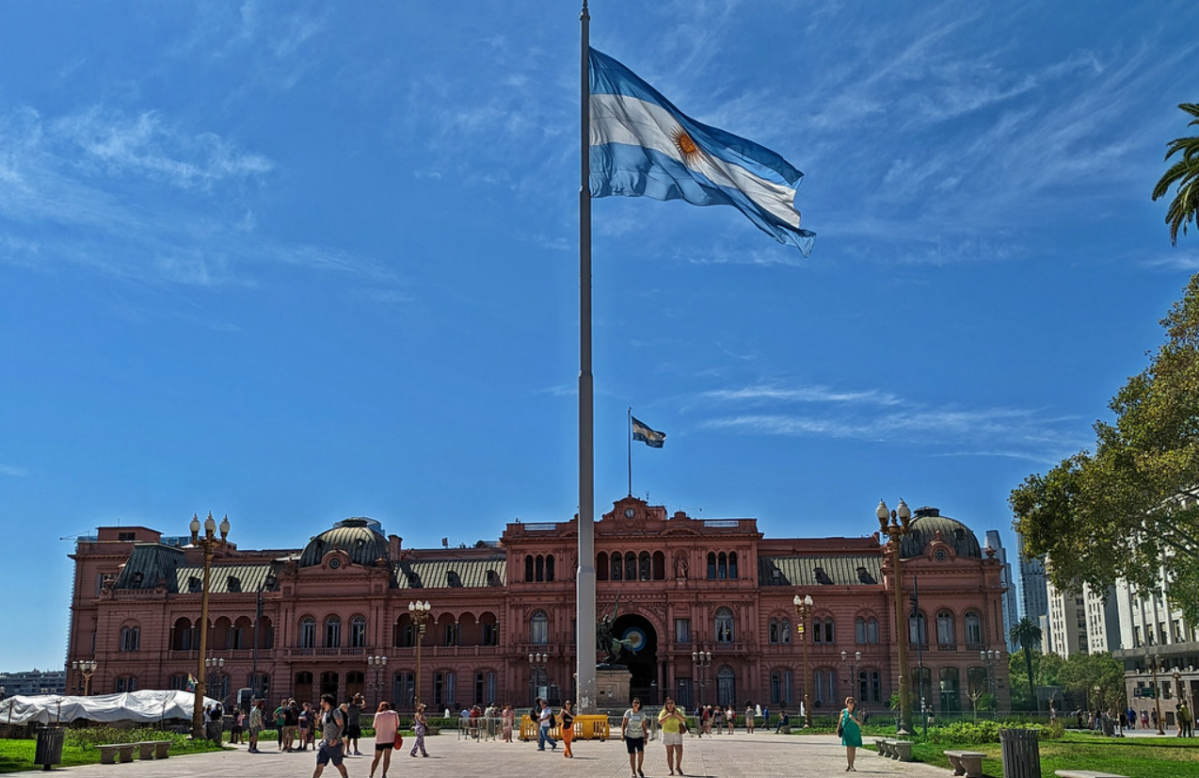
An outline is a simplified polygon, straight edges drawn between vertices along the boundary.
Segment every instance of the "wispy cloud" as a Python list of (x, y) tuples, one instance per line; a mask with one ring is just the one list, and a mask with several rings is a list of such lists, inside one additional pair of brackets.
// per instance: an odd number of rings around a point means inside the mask
[(10, 465), (0, 464), (0, 475), (11, 477), (22, 478), (28, 476), (28, 470), (24, 468), (12, 466)]
[[(795, 386), (759, 385), (748, 387), (704, 392), (699, 398), (704, 401), (754, 407), (771, 406), (771, 410), (717, 415), (702, 422), (701, 426), (759, 435), (836, 438), (878, 442), (921, 441), (929, 455), (943, 455), (937, 448), (946, 447), (961, 455), (1017, 457), (1041, 462), (1059, 459), (1082, 445), (1083, 440), (1077, 416), (1052, 416), (1043, 410), (1002, 407), (971, 408), (954, 406), (933, 407), (881, 390), (843, 390), (822, 386)], [(786, 406), (818, 406), (812, 410), (798, 412)]]

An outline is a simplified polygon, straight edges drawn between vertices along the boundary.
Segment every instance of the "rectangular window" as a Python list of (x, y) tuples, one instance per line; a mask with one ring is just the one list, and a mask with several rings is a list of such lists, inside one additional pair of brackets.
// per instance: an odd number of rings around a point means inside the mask
[(484, 646), (494, 646), (498, 645), (498, 624), (486, 622), (482, 624), (482, 641)]
[(404, 624), (400, 631), (400, 639), (399, 643), (400, 647), (410, 648), (416, 646), (416, 629), (414, 624)]
[(691, 640), (690, 618), (677, 618), (675, 621), (675, 639), (676, 643), (690, 644)]
[(394, 678), (394, 688), (393, 692), (394, 698), (400, 701), (400, 705), (406, 707), (412, 707), (415, 703), (415, 675), (411, 672), (397, 672)]
[(458, 645), (459, 625), (456, 623), (449, 623), (445, 625), (445, 641), (444, 645), (449, 646), (454, 646)]
[(440, 708), (448, 701), (445, 690), (445, 678), (443, 673), (433, 673), (433, 703), (435, 707)]

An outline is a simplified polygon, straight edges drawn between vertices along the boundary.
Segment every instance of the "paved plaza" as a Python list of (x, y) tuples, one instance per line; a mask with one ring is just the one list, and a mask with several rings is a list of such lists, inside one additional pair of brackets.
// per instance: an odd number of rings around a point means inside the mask
[[(507, 778), (536, 775), (546, 778), (627, 778), (630, 774), (626, 750), (622, 741), (575, 741), (573, 759), (564, 759), (561, 743), (556, 751), (537, 752), (535, 743), (466, 740), (449, 733), (427, 738), (429, 758), (411, 758), (406, 751), (412, 740), (406, 739), (404, 751), (393, 751), (390, 778), (433, 776), (440, 778)], [(684, 770), (692, 778), (820, 778), (846, 775), (845, 750), (833, 735), (795, 736), (739, 732), (732, 736), (687, 738), (684, 748)], [(280, 753), (266, 744), (262, 754), (248, 754), (244, 745), (229, 751), (115, 765), (94, 765), (56, 769), (75, 778), (197, 778), (241, 776), (264, 778), (311, 776), (316, 757), (310, 752)], [(901, 763), (882, 758), (872, 751), (859, 750), (856, 765), (859, 776), (901, 776), (905, 778), (949, 778), (951, 771), (919, 763)], [(670, 778), (661, 741), (647, 743), (644, 771), (647, 778)], [(372, 758), (365, 755), (345, 759), (350, 778), (367, 778)], [(321, 778), (339, 775), (329, 766)]]

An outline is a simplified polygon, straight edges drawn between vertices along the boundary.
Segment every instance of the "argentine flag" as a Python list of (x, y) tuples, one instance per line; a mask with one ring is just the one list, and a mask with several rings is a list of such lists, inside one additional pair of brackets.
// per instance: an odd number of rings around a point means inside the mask
[(589, 52), (590, 114), (590, 196), (645, 196), (660, 200), (683, 199), (695, 205), (734, 205), (761, 229), (781, 243), (797, 246), (805, 257), (811, 253), (815, 233), (800, 228), (800, 215), (793, 202), (802, 173), (773, 151), (748, 140), (698, 122), (686, 116), (657, 91), (616, 60), (592, 48)]

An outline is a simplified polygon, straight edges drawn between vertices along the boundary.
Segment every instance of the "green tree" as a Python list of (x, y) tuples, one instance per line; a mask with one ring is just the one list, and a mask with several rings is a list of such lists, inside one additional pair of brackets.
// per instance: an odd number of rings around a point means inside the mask
[(1168, 336), (1145, 370), (1129, 379), (1108, 405), (1115, 415), (1114, 423), (1096, 421), (1096, 453), (1079, 452), (1043, 474), (1030, 475), (1010, 496), (1016, 528), (1024, 537), (1027, 555), (1048, 555), (1046, 573), (1056, 588), (1076, 593), (1084, 583), (1101, 592), (1122, 578), (1146, 592), (1161, 591), (1163, 571), (1168, 594), (1190, 624), (1199, 624), (1199, 275), (1191, 278), (1184, 295), (1161, 322)]
[[(1175, 194), (1167, 210), (1165, 220), (1169, 227), (1172, 244), (1176, 244), (1179, 227), (1186, 235), (1188, 222), (1195, 223), (1199, 212), (1199, 135), (1172, 140), (1167, 145), (1166, 162), (1179, 153), (1179, 158), (1170, 166), (1154, 188), (1152, 196), (1154, 201), (1164, 196), (1174, 187)], [(1199, 104), (1185, 103), (1178, 107), (1194, 118), (1188, 126), (1199, 126)]]
[(1091, 709), (1117, 710), (1122, 707), (1124, 692), (1124, 667), (1108, 653), (1092, 655), (1074, 655), (1064, 662), (1059, 671), (1059, 681), (1063, 689), (1074, 697), (1080, 705), (1085, 701), (1089, 703)]
[(1020, 646), (1024, 656), (1031, 704), (1031, 709), (1038, 709), (1035, 690), (1032, 654), (1032, 649), (1040, 645), (1042, 638), (1042, 632), (1040, 627), (1027, 616), (1011, 628), (1010, 635), (1012, 642)]

